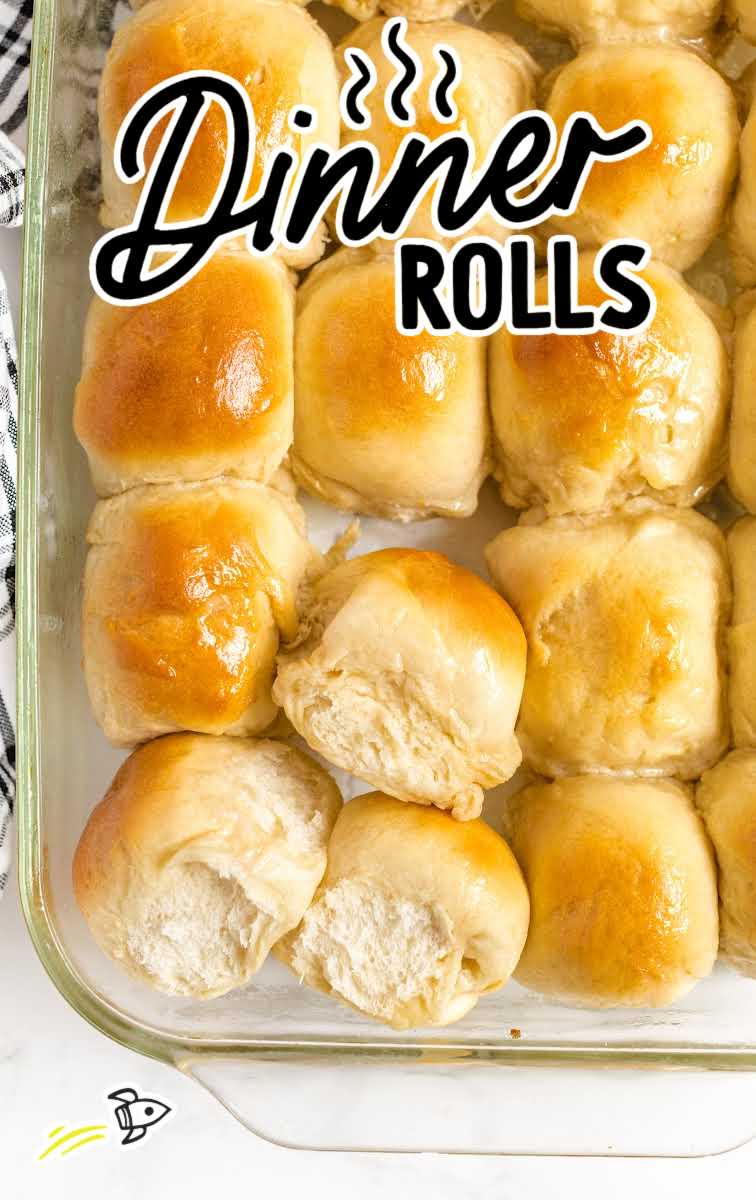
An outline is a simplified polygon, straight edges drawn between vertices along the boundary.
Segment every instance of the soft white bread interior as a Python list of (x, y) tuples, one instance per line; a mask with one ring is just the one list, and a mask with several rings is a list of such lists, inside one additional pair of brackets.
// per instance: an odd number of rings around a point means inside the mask
[(732, 574), (733, 592), (732, 623), (729, 632), (729, 682), (730, 712), (734, 745), (741, 747), (756, 747), (756, 517), (748, 516), (737, 521), (728, 532), (727, 540)]
[(371, 251), (342, 249), (315, 268), (297, 294), (295, 393), (295, 431), (291, 465), (298, 482), (310, 492), (342, 508), (403, 520), (439, 515), (467, 517), (476, 509), (479, 488), (488, 472), (488, 422), (484, 340), (459, 334), (405, 336), (396, 329), (394, 255), (376, 256)]
[(132, 976), (162, 992), (208, 998), (244, 984), (263, 963), (273, 943), (300, 921), (326, 868), (326, 844), (342, 802), (337, 787), (325, 770), (298, 750), (280, 742), (179, 734), (155, 740), (135, 751), (120, 768), (106, 796), (91, 815), (77, 847), (73, 867), (75, 898), (96, 940), (105, 953)]
[(692, 510), (667, 508), (639, 498), (609, 516), (561, 517), (538, 522), (536, 514), (498, 536), (485, 551), (493, 579), (520, 618), (529, 641), (526, 680), (517, 731), (526, 763), (545, 775), (604, 772), (674, 775), (695, 779), (721, 755), (728, 742), (723, 652), (730, 607), (730, 592), (723, 535), (715, 524)]
[(620, 162), (594, 162), (574, 213), (551, 220), (549, 231), (573, 234), (584, 247), (600, 246), (615, 238), (635, 238), (648, 242), (655, 258), (684, 271), (701, 256), (719, 230), (736, 173), (739, 126), (736, 103), (729, 83), (694, 51), (667, 44), (598, 45), (584, 50), (555, 75), (545, 107), (560, 134), (573, 111), (590, 112), (606, 131), (614, 131), (632, 120), (644, 120), (652, 128), (651, 144)]
[(273, 694), (298, 732), (329, 761), (400, 799), (447, 808), (462, 820), (480, 815), (483, 788), (503, 782), (513, 774), (522, 758), (514, 733), (525, 671), (525, 637), (513, 612), (486, 583), (436, 552), (389, 548), (347, 561), (328, 572), (309, 589), (303, 616), (304, 639), (292, 652), (281, 655)]
[[(494, 437), (495, 474), (505, 503), (520, 508), (542, 505), (550, 515), (601, 510), (643, 493), (676, 505), (696, 504), (724, 473), (726, 421), (730, 387), (728, 352), (707, 303), (675, 272), (657, 262), (641, 273), (656, 297), (656, 314), (647, 329), (630, 335), (606, 333), (514, 335), (503, 326), (489, 341), (489, 384)], [(579, 303), (600, 306), (606, 295), (594, 277), (594, 255), (588, 252), (580, 254), (577, 279)], [(535, 303), (546, 303), (549, 281), (544, 273), (536, 282)], [(724, 324), (724, 313), (713, 314)]]
[(505, 841), (482, 821), (456, 822), (445, 812), (403, 803), (378, 792), (355, 799), (342, 809), (330, 839), (326, 874), (299, 927), (276, 945), (274, 952), (308, 984), (395, 1028), (448, 1024), (465, 1016), (481, 996), (504, 985), (517, 963), (527, 933), (529, 904), (521, 873)]
[(740, 297), (737, 307), (734, 362), (734, 389), (730, 427), (728, 483), (734, 495), (749, 512), (756, 513), (756, 290)]
[(696, 801), (715, 849), (718, 865), (720, 916), (720, 952), (733, 966), (744, 974), (756, 979), (756, 749), (741, 749), (732, 752), (703, 776), (698, 786)]
[(295, 501), (272, 488), (254, 483), (228, 480), (214, 483), (165, 485), (138, 488), (97, 504), (89, 524), (82, 620), (84, 667), (93, 712), (109, 740), (124, 746), (182, 728), (207, 733), (251, 734), (267, 729), (277, 714), (270, 692), (280, 637), (292, 639), (297, 633), (297, 593), (306, 571), (320, 560), (305, 538), (303, 513)]
[[(385, 19), (374, 19), (350, 31), (336, 48), (336, 60), (343, 84), (352, 74), (345, 58), (346, 49), (355, 48), (367, 54), (376, 67), (377, 85), (362, 98), (370, 117), (370, 127), (352, 130), (342, 123), (341, 145), (366, 140), (375, 146), (380, 157), (380, 180), (388, 174), (403, 138), (412, 131), (432, 140), (456, 130), (466, 132), (475, 150), (475, 168), (482, 168), (492, 143), (513, 116), (535, 106), (535, 85), (540, 71), (528, 52), (505, 34), (489, 34), (478, 28), (452, 21), (409, 22), (406, 40), (419, 60), (422, 76), (408, 98), (417, 116), (412, 126), (402, 127), (391, 121), (385, 107), (386, 92), (396, 77), (396, 68), (384, 53), (381, 42)], [(433, 50), (441, 43), (455, 50), (461, 69), (461, 76), (451, 95), (458, 112), (455, 120), (440, 123), (431, 110), (430, 89), (440, 69)], [(406, 228), (406, 236), (440, 239), (432, 220), (432, 202), (436, 189), (433, 185), (421, 200)], [(458, 237), (484, 234), (502, 242), (509, 231), (485, 214)], [(392, 254), (392, 243), (385, 243)]]
[(568, 36), (574, 43), (651, 40), (698, 39), (707, 34), (718, 20), (722, 7), (722, 0), (517, 0), (516, 9), (521, 17), (541, 27), (544, 31)]
[[(130, 109), (151, 88), (166, 79), (190, 70), (213, 70), (232, 77), (246, 89), (255, 116), (256, 144), (245, 200), (251, 198), (263, 179), (265, 167), (274, 151), (289, 142), (300, 158), (316, 140), (336, 149), (339, 143), (339, 85), (332, 47), (326, 34), (302, 6), (282, 0), (206, 0), (199, 6), (192, 0), (151, 0), (117, 30), (106, 59), (99, 91), (98, 109), (102, 157), (103, 203), (99, 217), (109, 227), (128, 225), (133, 219), (141, 192), (141, 184), (127, 184), (117, 176), (112, 158), (118, 130)], [(210, 207), (222, 176), (227, 146), (227, 118), (219, 103), (214, 103), (205, 115), (183, 165), (166, 214), (171, 222), (202, 218)], [(306, 246), (280, 254), (292, 266), (305, 267), (321, 256), (325, 243), (325, 227), (320, 227)], [(317, 121), (308, 131), (294, 130), (288, 124), (289, 110), (300, 103), (314, 108)], [(148, 138), (144, 160), (149, 170), (168, 123), (165, 118)]]
[(716, 869), (712, 850), (688, 788), (674, 781), (573, 777), (529, 787), (508, 801), (504, 830), (522, 870), (530, 893), (531, 917), (527, 941), (514, 978), (525, 986), (559, 1001), (593, 1007), (630, 1006), (654, 1007), (673, 1003), (712, 971), (717, 955), (718, 929)]
[(220, 247), (200, 272), (175, 292), (155, 302), (135, 307), (117, 307), (95, 297), (90, 307), (85, 328), (82, 373), (75, 396), (74, 425), (78, 437), (87, 452), (96, 490), (108, 496), (139, 484), (193, 481), (225, 474), (267, 483), (286, 456), (293, 436), (293, 358), (294, 290), (291, 273), (275, 258), (255, 259), (240, 242)]

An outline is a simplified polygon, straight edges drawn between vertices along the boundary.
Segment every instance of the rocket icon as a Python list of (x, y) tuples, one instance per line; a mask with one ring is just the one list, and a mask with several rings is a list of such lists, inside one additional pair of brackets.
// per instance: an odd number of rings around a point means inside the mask
[(137, 1092), (132, 1088), (123, 1088), (108, 1095), (108, 1099), (122, 1101), (115, 1109), (115, 1115), (120, 1129), (127, 1131), (121, 1145), (130, 1144), (144, 1137), (148, 1128), (163, 1119), (171, 1110), (166, 1104), (151, 1098), (139, 1098)]

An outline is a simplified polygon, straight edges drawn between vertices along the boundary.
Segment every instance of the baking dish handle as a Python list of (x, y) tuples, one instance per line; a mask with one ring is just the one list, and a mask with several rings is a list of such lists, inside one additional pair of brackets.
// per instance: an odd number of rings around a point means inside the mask
[(366, 1152), (425, 1152), (514, 1155), (693, 1157), (724, 1152), (750, 1141), (756, 1131), (756, 1073), (716, 1070), (575, 1067), (560, 1065), (526, 1066), (462, 1061), (387, 1063), (377, 1058), (366, 1064), (364, 1057), (328, 1064), (300, 1056), (274, 1060), (202, 1055), (176, 1064), (203, 1085), (246, 1127), (267, 1141), (290, 1148)]

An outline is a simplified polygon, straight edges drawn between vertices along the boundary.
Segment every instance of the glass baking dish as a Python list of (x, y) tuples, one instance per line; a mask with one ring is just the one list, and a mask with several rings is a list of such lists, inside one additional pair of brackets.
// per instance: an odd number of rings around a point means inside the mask
[[(126, 1046), (174, 1065), (198, 1078), (252, 1129), (284, 1144), (361, 1149), (436, 1150), (506, 1153), (706, 1153), (741, 1143), (755, 1131), (756, 1064), (756, 985), (721, 968), (683, 1001), (664, 1011), (585, 1011), (549, 1004), (511, 983), (452, 1028), (401, 1035), (372, 1024), (302, 986), (282, 966), (271, 961), (246, 989), (205, 1004), (160, 996), (128, 980), (97, 950), (73, 902), (70, 861), (79, 831), (123, 756), (106, 745), (90, 714), (81, 670), (78, 620), (86, 522), (94, 501), (84, 456), (71, 432), (72, 395), (79, 371), (82, 325), (89, 297), (86, 259), (97, 232), (96, 84), (108, 37), (110, 10), (92, 0), (36, 0), (29, 131), (21, 366), (18, 649), (19, 653), (18, 788), (20, 885), (26, 918), (39, 955), (59, 990), (85, 1019)], [(433, 521), (408, 528), (365, 520), (361, 548), (408, 543), (437, 547), (483, 572), (482, 547), (509, 519), (489, 483), (478, 516), (467, 522)], [(345, 525), (344, 517), (307, 502), (314, 538), (323, 546)], [(347, 17), (321, 8), (317, 13), (335, 37), (350, 25)], [(498, 798), (493, 793), (487, 806), (495, 821)], [(502, 21), (503, 5), (485, 22)]]

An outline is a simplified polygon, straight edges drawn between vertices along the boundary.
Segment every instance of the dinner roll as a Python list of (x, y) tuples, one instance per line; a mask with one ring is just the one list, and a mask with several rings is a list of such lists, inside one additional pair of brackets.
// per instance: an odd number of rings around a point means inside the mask
[(296, 480), (310, 492), (342, 508), (403, 520), (439, 515), (467, 517), (476, 509), (479, 488), (489, 470), (484, 340), (455, 333), (441, 337), (425, 332), (406, 337), (395, 328), (394, 256), (377, 257), (368, 250), (343, 249), (317, 266), (298, 293), (295, 362), (295, 436), (291, 464)]
[(529, 643), (526, 679), (517, 733), (526, 763), (546, 775), (605, 772), (676, 775), (694, 779), (724, 751), (728, 738), (721, 650), (730, 607), (723, 535), (713, 523), (692, 510), (673, 510), (637, 499), (610, 516), (557, 517), (504, 530), (487, 548), (486, 555), (495, 583), (520, 617)]
[(727, 539), (733, 580), (733, 602), (732, 625), (729, 632), (730, 712), (735, 746), (756, 746), (756, 517), (749, 516), (737, 521), (730, 530)]
[(739, 85), (741, 96), (747, 115), (740, 137), (739, 148), (739, 172), (728, 233), (729, 246), (736, 282), (743, 287), (756, 285), (756, 102), (756, 70), (752, 67), (744, 75)]
[(73, 867), (74, 892), (80, 908), (102, 950), (133, 977), (163, 992), (209, 998), (244, 984), (263, 963), (273, 943), (300, 921), (325, 870), (327, 841), (342, 801), (335, 783), (321, 767), (298, 750), (279, 742), (179, 734), (155, 740), (135, 751), (120, 768), (106, 796), (92, 813), (77, 847)]
[(94, 298), (85, 327), (82, 376), (76, 391), (74, 422), (77, 435), (88, 455), (96, 489), (107, 496), (138, 484), (199, 480), (225, 474), (266, 483), (280, 465), (291, 443), (293, 419), (293, 328), (294, 290), (288, 271), (277, 259), (255, 259), (239, 246), (221, 248), (203, 269), (182, 287), (163, 299), (137, 307), (117, 307)]
[(85, 571), (82, 628), (85, 673), (93, 711), (109, 740), (125, 746), (180, 728), (209, 733), (250, 734), (267, 728), (277, 713), (270, 692), (279, 637), (293, 638), (297, 630), (296, 593), (305, 572), (317, 557), (305, 538), (302, 512), (294, 501), (269, 488), (247, 481), (141, 487), (96, 505), (88, 531), (89, 551)]
[(741, 298), (737, 306), (734, 359), (734, 387), (730, 427), (728, 483), (734, 495), (747, 510), (756, 513), (756, 289)]
[[(610, 333), (515, 335), (503, 327), (490, 340), (489, 381), (494, 434), (495, 473), (505, 503), (518, 508), (542, 505), (551, 514), (600, 510), (644, 493), (676, 505), (696, 504), (722, 475), (729, 382), (728, 355), (706, 303), (676, 273), (660, 264), (652, 264), (641, 274), (656, 295), (656, 315), (646, 330), (628, 335)], [(593, 254), (585, 253), (579, 257), (578, 288), (580, 303), (599, 306), (605, 296), (593, 275)], [(547, 302), (548, 280), (544, 274), (536, 283), (535, 302)]]
[(435, 552), (388, 548), (347, 561), (327, 572), (310, 588), (303, 617), (304, 640), (291, 652), (281, 656), (273, 694), (298, 732), (329, 761), (402, 800), (438, 805), (463, 820), (480, 815), (483, 787), (493, 787), (512, 776), (522, 757), (513, 731), (522, 692), (526, 646), (522, 628), (508, 605), (475, 575)]
[(392, 17), (405, 16), (410, 20), (419, 22), (439, 21), (452, 18), (467, 6), (474, 7), (473, 0), (325, 0), (327, 4), (332, 4), (342, 9), (357, 21), (363, 22), (375, 17), (380, 12)]
[(719, 871), (720, 931), (720, 949), (723, 956), (743, 974), (756, 978), (756, 827), (756, 750), (740, 749), (731, 753), (703, 776), (697, 790), (697, 802), (716, 853)]
[(517, 0), (516, 10), (523, 19), (534, 22), (548, 32), (567, 35), (574, 43), (616, 41), (661, 38), (694, 39), (706, 34), (716, 22), (722, 9), (722, 0), (616, 0)]
[(546, 106), (560, 133), (573, 111), (589, 111), (607, 132), (620, 128), (631, 120), (646, 120), (652, 131), (652, 144), (623, 161), (594, 162), (573, 215), (551, 219), (550, 231), (573, 234), (584, 247), (599, 246), (615, 238), (638, 238), (648, 243), (655, 257), (682, 271), (701, 256), (719, 229), (736, 171), (739, 126), (735, 101), (729, 83), (693, 51), (670, 45), (635, 45), (598, 46), (584, 50), (556, 74)]
[[(238, 80), (248, 93), (255, 116), (256, 147), (246, 198), (250, 198), (262, 181), (266, 163), (274, 151), (288, 142), (300, 157), (315, 140), (337, 148), (339, 140), (338, 79), (329, 38), (301, 6), (282, 0), (206, 0), (200, 7), (191, 0), (152, 0), (117, 30), (105, 62), (99, 93), (103, 202), (99, 217), (105, 226), (129, 225), (136, 211), (142, 185), (125, 183), (114, 173), (113, 150), (120, 125), (133, 105), (151, 88), (169, 77), (191, 70), (214, 70)], [(227, 138), (226, 117), (218, 102), (212, 103), (190, 148), (168, 208), (168, 220), (183, 221), (202, 217), (211, 205), (223, 170)], [(306, 246), (280, 255), (294, 266), (306, 266), (322, 255), (325, 231), (321, 227)], [(294, 131), (288, 124), (288, 112), (299, 103), (314, 109), (318, 121), (307, 131)], [(148, 169), (154, 158), (168, 122), (165, 117), (148, 139), (145, 160)]]
[(736, 26), (738, 31), (743, 38), (750, 42), (756, 42), (756, 0), (726, 0), (725, 7), (727, 18), (731, 24)]
[(573, 777), (529, 787), (508, 801), (504, 829), (525, 877), (531, 899), (531, 918), (527, 940), (515, 976), (524, 986), (560, 1001), (599, 1008), (619, 1006), (656, 1007), (674, 1002), (712, 971), (717, 955), (718, 929), (716, 868), (710, 845), (687, 788), (675, 781)]
[(437, 810), (404, 804), (379, 792), (354, 799), (340, 811), (329, 845), (326, 874), (299, 927), (275, 946), (275, 952), (308, 984), (395, 1028), (450, 1024), (470, 1011), (481, 996), (502, 986), (513, 972), (526, 937), (529, 911), (528, 895), (519, 869), (505, 841), (481, 820), (459, 823)]
[[(344, 55), (348, 48), (357, 48), (369, 56), (377, 71), (377, 86), (362, 98), (371, 120), (370, 127), (358, 130), (342, 126), (341, 145), (367, 140), (378, 149), (381, 165), (380, 180), (388, 173), (404, 136), (413, 131), (433, 139), (456, 129), (466, 132), (476, 149), (475, 168), (482, 167), (494, 139), (513, 116), (535, 106), (535, 81), (540, 71), (526, 50), (504, 34), (489, 34), (480, 29), (450, 21), (427, 24), (409, 22), (406, 40), (419, 59), (422, 75), (417, 87), (407, 98), (417, 115), (413, 127), (401, 127), (390, 121), (384, 105), (386, 90), (396, 77), (396, 68), (383, 52), (381, 38), (385, 20), (375, 19), (350, 31), (337, 48), (336, 57), (343, 83), (352, 75)], [(440, 42), (453, 48), (458, 57), (462, 74), (451, 95), (458, 112), (456, 120), (443, 124), (432, 115), (429, 98), (431, 87), (440, 70), (433, 50)], [(405, 236), (439, 239), (431, 219), (432, 202), (436, 189), (433, 185), (419, 204), (406, 229)], [(486, 215), (458, 236), (485, 234), (502, 242), (510, 231)]]

